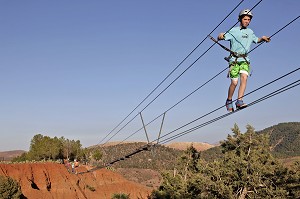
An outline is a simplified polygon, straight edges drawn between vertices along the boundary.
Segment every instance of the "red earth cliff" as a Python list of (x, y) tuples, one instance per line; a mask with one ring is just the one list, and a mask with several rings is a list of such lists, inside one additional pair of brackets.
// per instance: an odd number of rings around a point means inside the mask
[[(20, 183), (22, 192), (25, 197), (29, 199), (46, 199), (50, 198), (61, 199), (110, 199), (114, 193), (121, 193), (130, 194), (130, 198), (146, 198), (151, 193), (152, 189), (134, 182), (128, 181), (118, 173), (105, 169), (101, 169), (90, 173), (80, 174), (77, 175), (69, 173), (63, 164), (53, 163), (25, 163), (23, 164), (0, 164), (0, 175), (5, 176), (9, 176)], [(79, 166), (80, 171), (87, 170), (84, 168)]]

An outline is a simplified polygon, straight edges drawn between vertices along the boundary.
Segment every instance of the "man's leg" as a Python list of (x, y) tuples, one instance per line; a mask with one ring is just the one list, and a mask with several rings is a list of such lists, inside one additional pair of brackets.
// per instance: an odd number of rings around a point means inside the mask
[(228, 90), (228, 95), (227, 99), (230, 100), (232, 100), (233, 95), (238, 82), (238, 79), (231, 79), (231, 83)]
[(225, 104), (227, 109), (227, 111), (231, 112), (234, 111), (232, 101), (232, 97), (234, 93), (235, 89), (237, 85), (238, 80), (236, 78), (235, 80), (231, 79), (231, 83), (228, 90), (228, 96)]
[(243, 97), (245, 92), (247, 82), (248, 74), (244, 73), (241, 73), (240, 76), (240, 84), (238, 94), (238, 99), (235, 104), (237, 109), (241, 109), (247, 107), (247, 103), (246, 105), (243, 101)]
[(238, 100), (243, 100), (243, 98), (245, 91), (246, 88), (248, 75), (244, 73), (241, 73), (240, 76), (240, 84), (238, 92)]

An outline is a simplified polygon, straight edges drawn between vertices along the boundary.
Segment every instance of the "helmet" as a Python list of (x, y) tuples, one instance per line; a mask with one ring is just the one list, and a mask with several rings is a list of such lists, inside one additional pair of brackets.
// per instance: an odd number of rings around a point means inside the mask
[(240, 20), (242, 16), (247, 15), (251, 17), (252, 20), (253, 15), (250, 9), (246, 9), (242, 10), (239, 14), (239, 18)]

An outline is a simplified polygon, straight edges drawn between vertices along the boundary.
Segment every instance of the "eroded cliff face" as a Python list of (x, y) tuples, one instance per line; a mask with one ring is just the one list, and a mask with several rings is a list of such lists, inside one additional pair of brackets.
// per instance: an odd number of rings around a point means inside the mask
[[(46, 199), (50, 198), (59, 199), (86, 199), (84, 198), (93, 199), (110, 199), (114, 193), (123, 193), (130, 194), (130, 198), (146, 198), (151, 193), (152, 189), (150, 188), (127, 180), (117, 173), (106, 169), (102, 169), (89, 173), (76, 175), (68, 172), (64, 165), (55, 163), (25, 163), (23, 164), (0, 164), (0, 175), (5, 176), (9, 176), (11, 177), (20, 183), (23, 195), (29, 199), (39, 199), (43, 198)], [(81, 172), (87, 169), (83, 167), (78, 168)]]

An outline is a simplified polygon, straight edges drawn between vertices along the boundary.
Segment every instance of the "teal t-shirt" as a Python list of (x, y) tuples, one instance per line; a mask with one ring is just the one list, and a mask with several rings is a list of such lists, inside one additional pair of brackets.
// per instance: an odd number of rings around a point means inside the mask
[[(252, 43), (257, 43), (258, 41), (258, 37), (256, 37), (253, 31), (249, 28), (234, 27), (224, 35), (224, 40), (229, 41), (230, 41), (230, 49), (234, 52), (238, 53), (239, 54), (245, 54), (249, 52)], [(243, 58), (238, 58), (237, 62), (238, 61), (245, 61), (245, 59)], [(230, 59), (230, 63), (231, 62), (235, 61), (235, 58), (233, 57)], [(247, 61), (250, 62), (249, 56), (248, 58), (247, 56)]]

